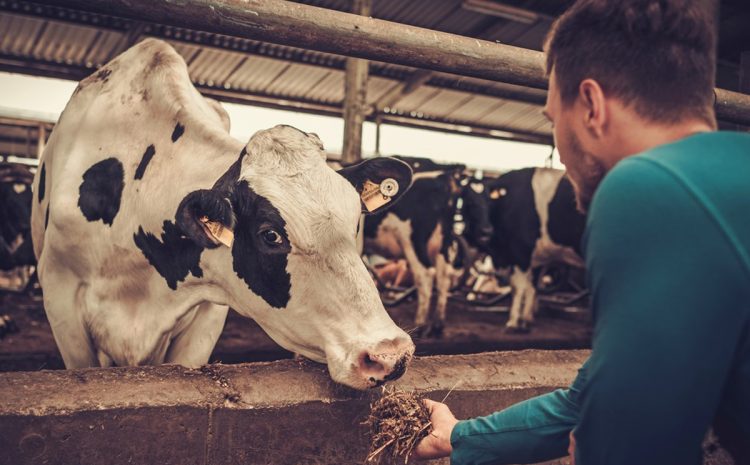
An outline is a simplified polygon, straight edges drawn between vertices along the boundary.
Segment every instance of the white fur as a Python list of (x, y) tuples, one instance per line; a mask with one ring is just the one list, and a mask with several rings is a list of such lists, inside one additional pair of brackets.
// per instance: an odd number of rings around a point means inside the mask
[[(391, 321), (355, 248), (355, 231), (360, 212), (359, 195), (345, 179), (326, 166), (319, 138), (282, 125), (258, 133), (249, 140), (240, 175), (257, 193), (268, 198), (281, 213), (292, 248), (286, 270), (291, 276), (291, 297), (286, 309), (273, 309), (233, 272), (230, 248), (224, 247), (203, 251), (200, 262), (203, 278), (190, 275), (172, 291), (135, 245), (132, 237), (140, 227), (160, 238), (164, 220), (173, 220), (180, 200), (193, 190), (210, 188), (238, 157), (243, 144), (227, 135), (227, 120), (191, 86), (184, 61), (166, 43), (147, 39), (106, 66), (112, 72), (106, 83), (88, 77), (71, 99), (52, 134), (42, 159), (47, 171), (47, 193), (43, 203), (33, 202), (32, 230), (46, 310), (58, 345), (68, 368), (114, 364), (127, 365), (173, 362), (195, 367), (206, 362), (221, 331), (229, 304), (243, 315), (256, 319), (271, 337), (287, 349), (328, 364), (332, 379), (356, 388), (366, 388), (373, 383), (356, 370), (358, 357), (382, 344), (400, 342), (404, 354), (410, 356), (414, 349), (408, 336)], [(95, 162), (115, 156), (124, 164), (125, 182), (120, 208), (112, 226), (85, 220), (77, 204), (82, 175)], [(141, 180), (133, 181), (134, 172), (148, 144), (155, 144), (156, 152)], [(170, 138), (177, 120), (186, 127), (184, 135), (174, 144)], [(50, 207), (49, 228), (43, 228), (46, 209)], [(33, 186), (38, 189), (38, 173)]]

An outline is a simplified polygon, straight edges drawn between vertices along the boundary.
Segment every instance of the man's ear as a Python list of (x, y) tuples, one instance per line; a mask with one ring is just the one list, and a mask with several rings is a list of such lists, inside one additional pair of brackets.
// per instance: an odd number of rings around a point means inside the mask
[(398, 159), (387, 157), (370, 158), (353, 166), (350, 166), (342, 169), (337, 172), (347, 179), (355, 188), (360, 195), (363, 213), (371, 214), (384, 210), (396, 203), (411, 186), (412, 180), (412, 170), (408, 164)]
[(604, 131), (604, 127), (607, 122), (607, 110), (604, 92), (598, 82), (592, 79), (584, 79), (579, 86), (579, 94), (585, 110), (583, 123), (585, 127), (597, 137), (601, 137)]
[(215, 248), (222, 244), (231, 247), (233, 242), (234, 216), (230, 200), (220, 191), (215, 189), (204, 189), (191, 192), (182, 200), (175, 215), (177, 225), (185, 235), (204, 248)]

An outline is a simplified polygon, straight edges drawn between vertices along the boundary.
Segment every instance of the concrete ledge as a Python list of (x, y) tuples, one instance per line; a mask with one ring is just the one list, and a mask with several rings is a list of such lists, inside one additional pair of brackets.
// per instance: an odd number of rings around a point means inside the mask
[[(0, 374), (0, 464), (69, 464), (325, 464), (362, 463), (367, 451), (367, 432), (361, 424), (377, 392), (357, 392), (331, 383), (324, 367), (310, 362), (287, 361), (238, 365), (209, 365), (198, 371), (173, 366), (6, 373)], [(526, 398), (569, 384), (589, 353), (585, 351), (522, 351), (460, 356), (427, 357), (416, 360), (403, 379), (394, 384), (401, 389), (423, 391), (438, 401), (455, 386), (447, 401), (459, 418), (486, 414)]]

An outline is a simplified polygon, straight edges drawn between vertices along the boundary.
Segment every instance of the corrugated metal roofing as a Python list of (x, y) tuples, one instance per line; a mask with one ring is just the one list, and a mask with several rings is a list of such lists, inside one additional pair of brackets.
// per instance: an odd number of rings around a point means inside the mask
[[(192, 80), (200, 86), (244, 94), (320, 104), (336, 108), (341, 106), (344, 96), (344, 61), (341, 57), (317, 52), (159, 25), (146, 25), (142, 37), (153, 36), (167, 39), (186, 60)], [(0, 41), (0, 54), (30, 62), (67, 66), (84, 75), (111, 59), (119, 50), (130, 28), (139, 24), (125, 20), (90, 14), (61, 14), (52, 7), (41, 7), (22, 1), (0, 1)], [(531, 127), (519, 123), (527, 120), (536, 125), (534, 118), (523, 118), (525, 113), (539, 112), (538, 106), (521, 103), (507, 106), (502, 99), (456, 88), (444, 88), (442, 81), (434, 83), (429, 82), (393, 105), (392, 113), (419, 119), (434, 120), (470, 126), (474, 124), (494, 125), (496, 121), (506, 122), (502, 130), (515, 129), (531, 132)], [(515, 23), (465, 10), (459, 0), (374, 0), (373, 16), (403, 23), (461, 34), (476, 35), (505, 28), (531, 31), (525, 37), (532, 42), (545, 28), (534, 31), (527, 25), (519, 26)], [(414, 68), (373, 62), (368, 88), (367, 100), (371, 105), (413, 72)], [(351, 2), (344, 0), (304, 0), (306, 4), (345, 11), (351, 7)], [(549, 134), (548, 128), (541, 128), (541, 134)]]
[[(151, 36), (168, 40), (187, 61), (192, 79), (206, 92), (215, 91), (238, 100), (279, 99), (332, 112), (340, 111), (344, 95), (344, 57), (291, 47), (185, 29), (42, 6), (20, 0), (0, 0), (0, 68), (81, 78), (122, 50), (129, 32), (139, 29), (141, 38)], [(550, 137), (551, 128), (541, 114), (540, 105), (508, 100), (507, 90), (514, 86), (442, 73), (431, 73), (424, 84), (392, 105), (387, 113), (412, 118), (416, 121), (432, 121)], [(540, 19), (529, 24), (475, 12), (464, 8), (461, 0), (373, 0), (373, 17), (540, 50), (552, 17), (562, 11), (570, 0), (507, 0), (503, 3), (540, 12)], [(367, 98), (370, 105), (412, 75), (417, 70), (404, 66), (372, 62)], [(296, 0), (301, 3), (344, 11), (351, 9), (351, 0)]]

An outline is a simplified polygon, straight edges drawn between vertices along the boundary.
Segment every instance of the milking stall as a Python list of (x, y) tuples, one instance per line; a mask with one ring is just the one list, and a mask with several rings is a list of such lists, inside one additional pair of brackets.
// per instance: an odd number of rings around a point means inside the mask
[(0, 0), (0, 464), (521, 464), (750, 464), (750, 193), (750, 15), (749, 3), (733, 0), (37, 0)]

